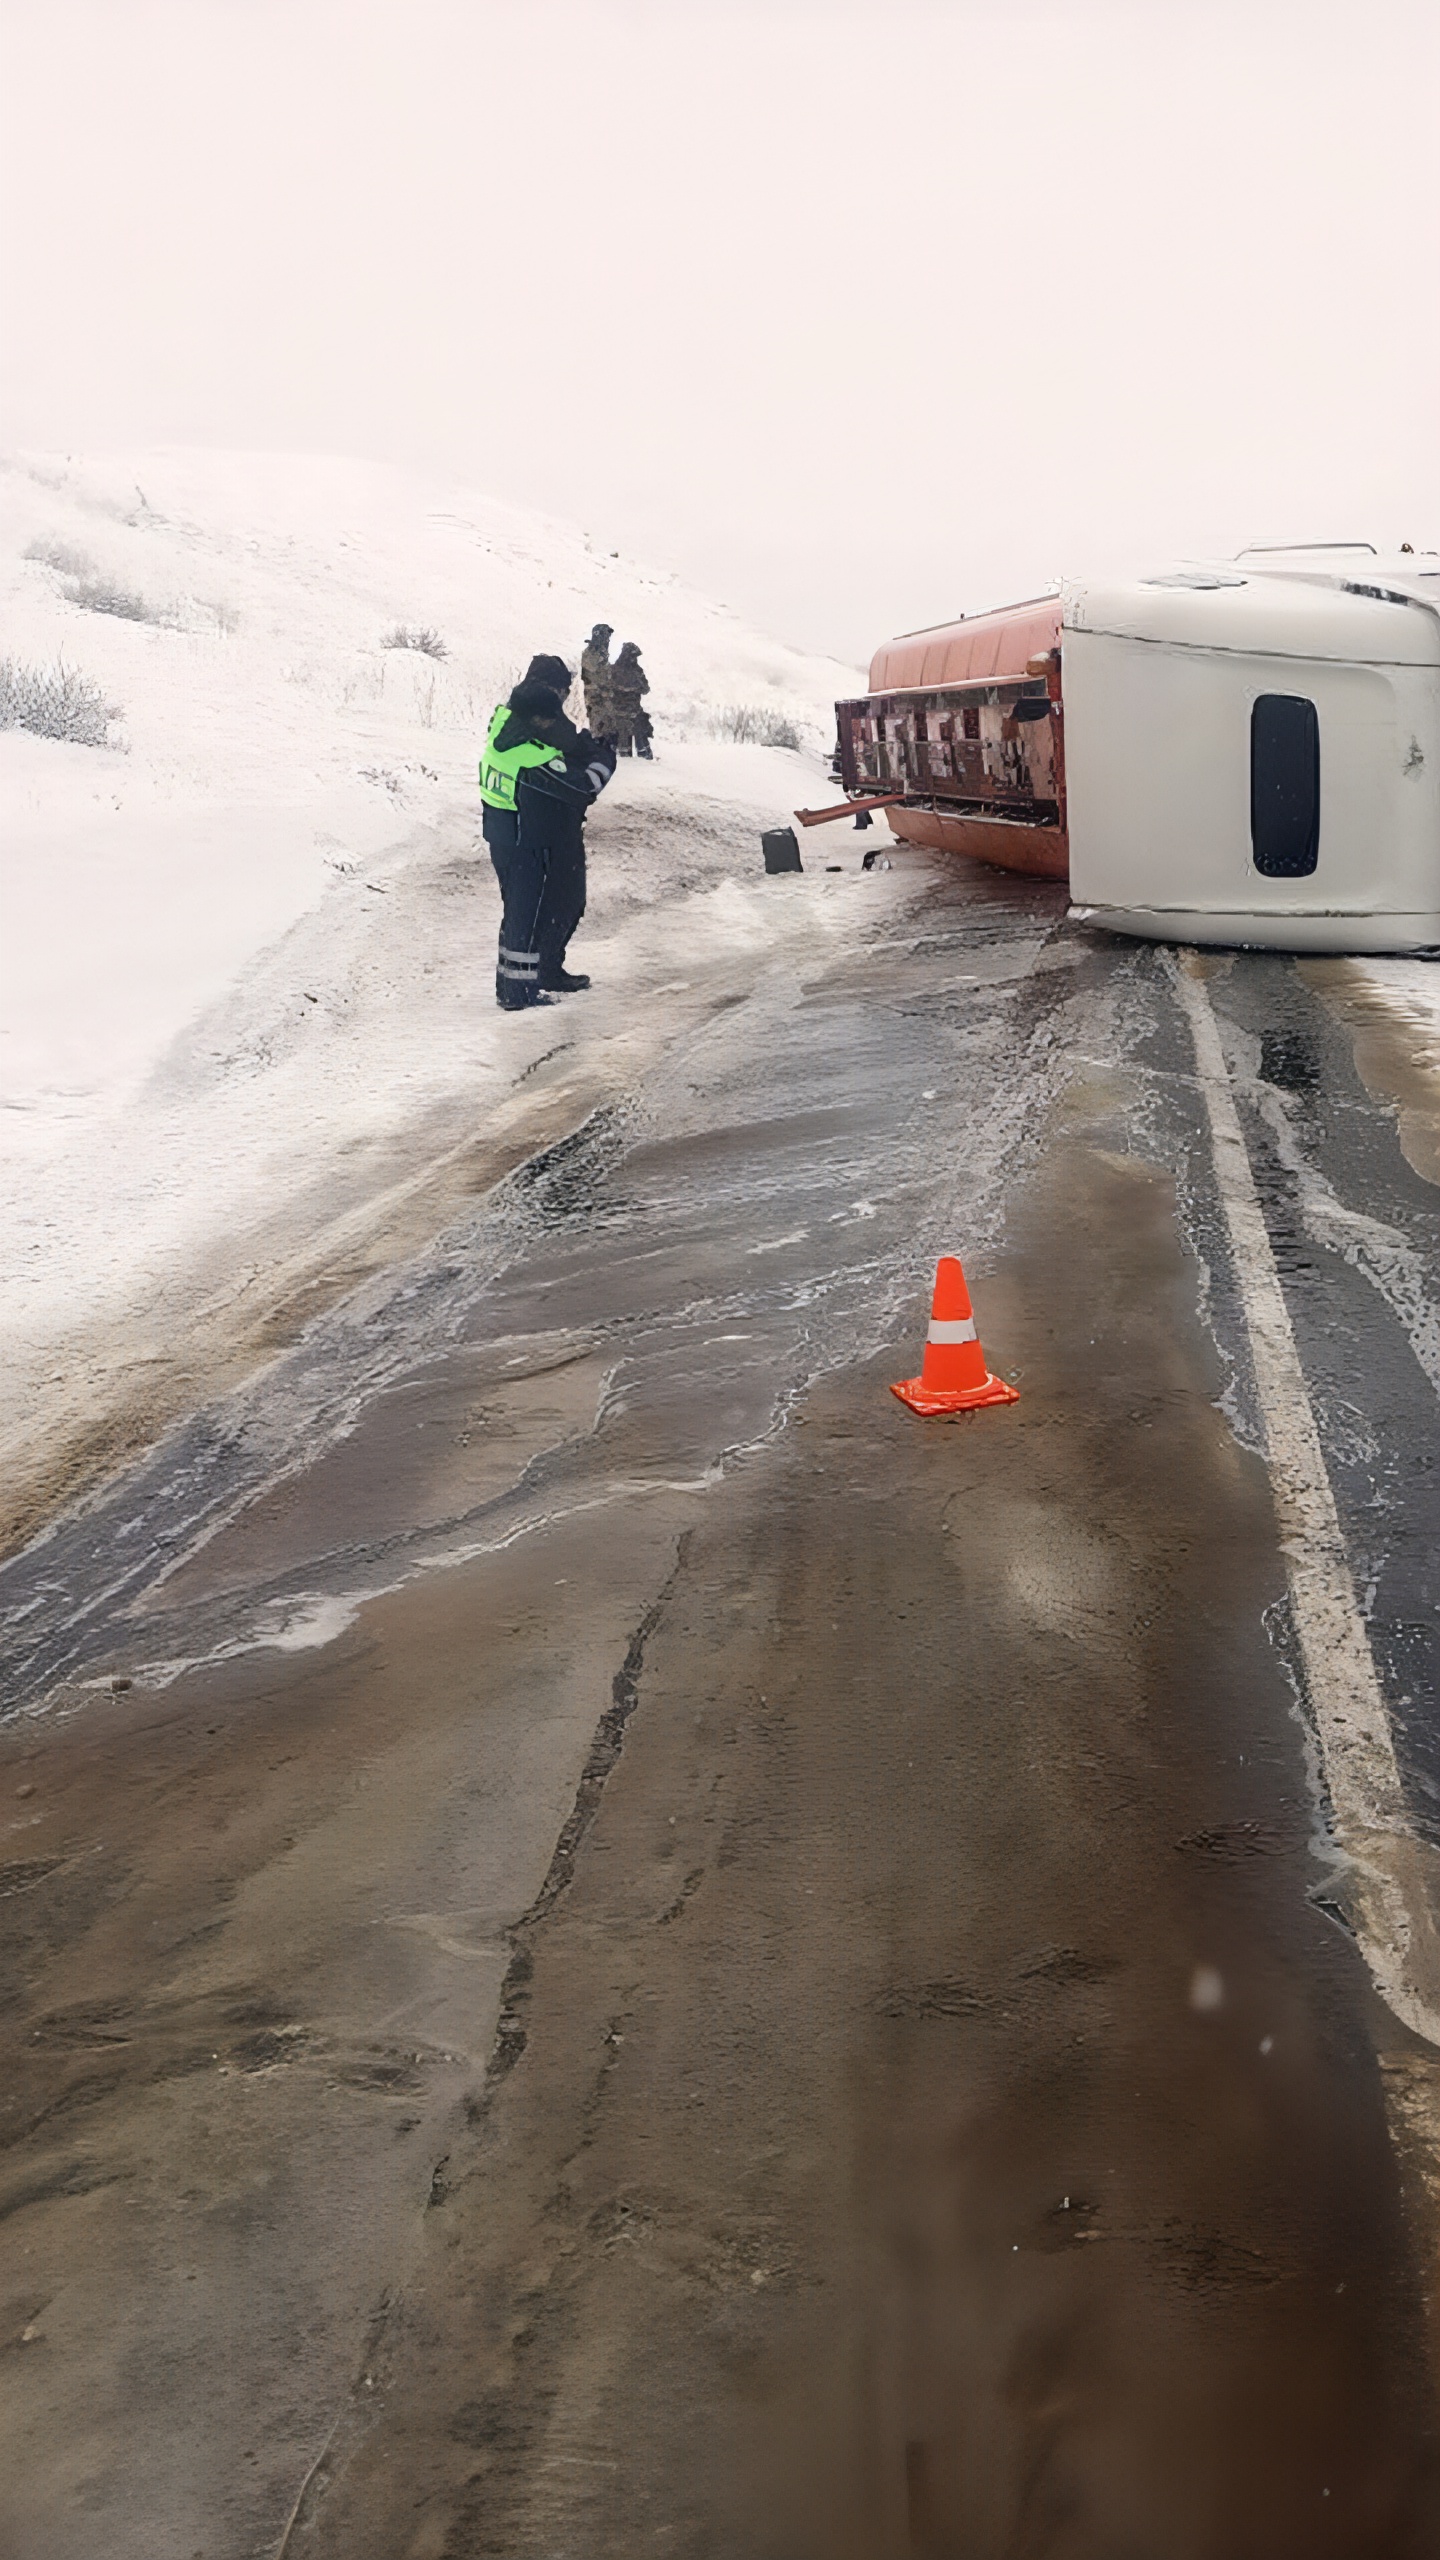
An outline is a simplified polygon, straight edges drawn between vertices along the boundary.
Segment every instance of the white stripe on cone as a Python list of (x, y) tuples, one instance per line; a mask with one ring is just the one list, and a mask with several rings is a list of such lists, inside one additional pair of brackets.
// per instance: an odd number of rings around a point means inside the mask
[(976, 1325), (973, 1318), (955, 1321), (932, 1320), (929, 1326), (927, 1339), (930, 1344), (943, 1345), (970, 1342), (977, 1340)]

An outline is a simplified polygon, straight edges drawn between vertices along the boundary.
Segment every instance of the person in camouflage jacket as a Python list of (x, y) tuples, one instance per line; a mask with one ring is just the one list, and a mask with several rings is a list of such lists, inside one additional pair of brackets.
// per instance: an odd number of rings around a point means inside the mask
[(650, 689), (640, 660), (639, 643), (627, 642), (622, 647), (609, 675), (610, 694), (614, 715), (614, 730), (619, 754), (650, 757), (653, 726), (643, 707), (643, 697)]
[(581, 672), (587, 727), (595, 737), (602, 738), (613, 733), (613, 713), (611, 695), (611, 669), (609, 655), (613, 627), (597, 622), (582, 653)]

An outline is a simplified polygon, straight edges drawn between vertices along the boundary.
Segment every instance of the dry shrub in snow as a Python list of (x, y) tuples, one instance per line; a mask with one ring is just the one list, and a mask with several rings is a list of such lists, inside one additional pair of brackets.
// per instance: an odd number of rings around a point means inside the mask
[(26, 546), (24, 559), (42, 564), (65, 576), (78, 579), (91, 574), (95, 564), (85, 552), (60, 540), (38, 538)]
[(407, 650), (417, 652), (435, 660), (444, 660), (448, 655), (448, 646), (439, 633), (431, 627), (418, 628), (397, 625), (381, 639), (381, 647), (388, 650)]
[(748, 704), (727, 705), (712, 716), (710, 724), (712, 734), (739, 743), (754, 743), (799, 752), (803, 742), (796, 724), (787, 717), (770, 709)]
[(86, 610), (140, 623), (161, 624), (168, 617), (137, 594), (122, 587), (113, 579), (98, 575), (68, 579), (62, 589), (68, 601)]
[(18, 727), (44, 737), (93, 746), (107, 745), (109, 723), (120, 716), (118, 706), (107, 704), (98, 685), (60, 662), (49, 668), (29, 666), (8, 658), (0, 659), (0, 728)]

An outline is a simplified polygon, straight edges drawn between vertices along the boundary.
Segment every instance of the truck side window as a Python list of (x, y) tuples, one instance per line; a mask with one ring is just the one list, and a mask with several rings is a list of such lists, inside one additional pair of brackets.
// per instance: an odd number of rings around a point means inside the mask
[(1255, 869), (1268, 878), (1292, 878), (1311, 874), (1317, 869), (1320, 819), (1320, 763), (1318, 719), (1314, 703), (1307, 698), (1268, 693), (1255, 698), (1251, 721), (1251, 833)]

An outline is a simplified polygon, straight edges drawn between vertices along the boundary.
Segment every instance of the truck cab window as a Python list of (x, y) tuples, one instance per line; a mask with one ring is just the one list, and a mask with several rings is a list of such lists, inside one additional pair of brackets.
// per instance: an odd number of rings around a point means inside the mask
[(1251, 721), (1251, 834), (1255, 869), (1265, 877), (1290, 878), (1310, 875), (1317, 869), (1320, 819), (1320, 764), (1318, 719), (1314, 703), (1306, 697), (1267, 693), (1254, 700)]

